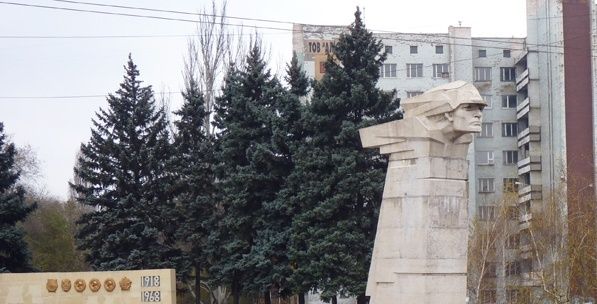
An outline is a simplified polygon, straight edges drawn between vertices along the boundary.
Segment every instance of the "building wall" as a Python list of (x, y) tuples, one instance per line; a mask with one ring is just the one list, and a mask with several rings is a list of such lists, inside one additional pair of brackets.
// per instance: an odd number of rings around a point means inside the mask
[(566, 135), (567, 157), (567, 168), (569, 195), (593, 193), (585, 186), (594, 184), (593, 135), (592, 75), (591, 26), (591, 1), (583, 0), (563, 1), (563, 10), (564, 58), (565, 62), (564, 71), (565, 77)]
[[(589, 180), (593, 191), (597, 191), (595, 183), (597, 179), (597, 115), (597, 81), (597, 6), (593, 1), (577, 0), (527, 0), (527, 39), (514, 38), (471, 37), (471, 29), (467, 27), (449, 27), (447, 33), (412, 34), (406, 33), (393, 33), (375, 34), (385, 45), (393, 48), (384, 64), (396, 64), (395, 74), (383, 75), (378, 84), (384, 90), (396, 89), (398, 97), (405, 99), (413, 92), (420, 92), (451, 81), (462, 80), (474, 83), (481, 94), (487, 96), (493, 105), (484, 110), (484, 122), (493, 122), (493, 137), (475, 137), (469, 153), (470, 166), (469, 171), (470, 215), (473, 216), (480, 206), (490, 205), (501, 197), (504, 178), (519, 178), (520, 233), (528, 227), (528, 221), (539, 215), (542, 200), (551, 193), (565, 191), (567, 181), (577, 175)], [(318, 70), (320, 62), (326, 59), (324, 48), (314, 49), (315, 43), (332, 45), (345, 27), (296, 25), (292, 44), (309, 77), (319, 78), (322, 74)], [(499, 304), (506, 301), (505, 294), (508, 284), (535, 285), (529, 274), (506, 278), (502, 267), (496, 280), (498, 287), (497, 300)], [(506, 122), (517, 122), (518, 137), (502, 137), (502, 125)], [(491, 67), (491, 81), (475, 81), (475, 67)], [(516, 67), (516, 81), (500, 81), (500, 67)], [(479, 178), (494, 178), (494, 192), (479, 193)], [(515, 109), (502, 107), (502, 95), (517, 95), (518, 105)], [(505, 165), (503, 157), (505, 151), (518, 150), (518, 164)], [(422, 76), (407, 77), (407, 64), (422, 64)], [(445, 64), (449, 66), (449, 74), (433, 77), (433, 64)], [(479, 164), (477, 158), (480, 152), (493, 152), (493, 164)], [(508, 254), (502, 264), (523, 260), (525, 253)], [(443, 53), (436, 53), (437, 46), (443, 46)], [(505, 57), (503, 50), (510, 50), (510, 57)], [(480, 50), (485, 50), (485, 57), (478, 56)], [(417, 53), (411, 53), (412, 46), (417, 46)], [(566, 13), (563, 3), (571, 5)], [(586, 16), (580, 21), (576, 16)]]
[[(592, 41), (591, 45), (592, 53), (592, 87), (597, 89), (597, 3), (594, 3), (591, 8), (591, 37)], [(593, 95), (592, 99), (593, 109), (593, 130), (597, 130), (597, 115), (595, 115), (597, 112), (597, 90), (593, 88)], [(593, 131), (593, 147), (594, 168), (597, 168), (597, 132)], [(597, 198), (597, 185), (594, 185), (593, 190), (595, 191), (594, 194)], [(597, 181), (597, 170), (595, 170), (594, 181)]]
[(564, 72), (562, 6), (560, 0), (527, 0), (527, 33), (528, 65), (530, 82), (528, 92), (531, 103), (540, 112), (539, 121), (531, 121), (530, 123), (541, 127), (541, 140), (540, 149), (533, 153), (538, 153), (541, 158), (541, 174), (537, 183), (543, 185), (543, 193), (548, 193), (557, 189), (561, 189), (565, 180), (566, 157), (565, 108), (565, 77)]
[[(500, 81), (500, 67), (514, 67), (516, 58), (521, 55), (525, 40), (521, 38), (471, 38), (471, 27), (450, 27), (446, 33), (427, 33), (423, 34), (401, 33), (379, 33), (375, 35), (391, 53), (388, 53), (378, 85), (383, 90), (396, 90), (398, 97), (404, 100), (409, 96), (452, 81), (461, 80), (474, 83), (481, 93), (490, 97), (493, 106), (484, 110), (484, 121), (493, 122), (493, 136), (489, 138), (475, 138), (469, 153), (469, 190), (470, 206), (469, 213), (471, 217), (475, 215), (479, 205), (494, 205), (495, 199), (501, 197), (504, 178), (516, 178), (516, 165), (504, 165), (503, 151), (517, 151), (516, 137), (502, 137), (502, 122), (516, 122), (516, 109), (502, 109), (501, 95), (516, 95), (516, 83), (512, 81)], [(308, 76), (319, 80), (322, 75), (320, 66), (327, 58), (326, 51), (334, 45), (340, 33), (346, 30), (346, 27), (307, 25), (294, 24), (293, 47)], [(475, 82), (474, 67), (491, 67), (492, 80)], [(494, 162), (489, 165), (479, 165), (475, 163), (478, 152), (494, 151)], [(494, 191), (487, 193), (479, 193), (478, 178), (494, 178)], [(422, 64), (422, 74), (410, 78), (408, 64)], [(446, 65), (449, 73), (434, 73), (434, 66), (440, 64)], [(479, 57), (479, 50), (486, 50), (486, 57)], [(504, 57), (503, 50), (510, 50), (510, 57)], [(411, 49), (416, 46), (416, 53)]]
[[(476, 137), (474, 148), (477, 154), (489, 151), (493, 151), (494, 161), (491, 165), (482, 165), (476, 160), (476, 178), (494, 178), (494, 184), (495, 192), (489, 193), (479, 193), (477, 188), (477, 205), (489, 205), (494, 204), (496, 200), (502, 197), (504, 185), (503, 178), (517, 178), (517, 168), (516, 163), (505, 164), (504, 151), (517, 151), (517, 136), (504, 137), (502, 133), (503, 123), (517, 123), (516, 116), (517, 112), (516, 107), (502, 107), (502, 96), (516, 96), (516, 82), (512, 80), (501, 80), (501, 68), (511, 68), (515, 66), (516, 58), (521, 56), (524, 43), (524, 39), (484, 38), (472, 38), (472, 46), (473, 68), (482, 67), (491, 68), (491, 81), (473, 81), (481, 95), (486, 97), (491, 103), (491, 107), (487, 107), (484, 111), (483, 123), (492, 123), (493, 137)], [(510, 51), (510, 57), (504, 57), (504, 50)], [(486, 57), (479, 57), (480, 52), (484, 52)]]

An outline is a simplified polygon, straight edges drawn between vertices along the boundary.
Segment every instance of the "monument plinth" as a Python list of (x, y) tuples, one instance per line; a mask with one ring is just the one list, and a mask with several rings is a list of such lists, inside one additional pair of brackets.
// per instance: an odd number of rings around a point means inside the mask
[(142, 304), (147, 303), (176, 304), (175, 270), (171, 269), (156, 269), (154, 270), (143, 270), (91, 272), (58, 272), (36, 273), (12, 273), (0, 274), (0, 303), (13, 304), (123, 304)]
[(372, 304), (416, 303), (465, 303), (466, 287), (468, 220), (467, 176), (468, 164), (466, 159), (468, 147), (472, 140), (472, 133), (481, 132), (481, 112), (485, 103), (474, 86), (460, 80), (435, 88), (401, 103), (405, 113), (404, 119), (361, 129), (359, 134), (364, 148), (379, 148), (381, 154), (389, 154), (389, 161), (366, 293), (371, 299)]

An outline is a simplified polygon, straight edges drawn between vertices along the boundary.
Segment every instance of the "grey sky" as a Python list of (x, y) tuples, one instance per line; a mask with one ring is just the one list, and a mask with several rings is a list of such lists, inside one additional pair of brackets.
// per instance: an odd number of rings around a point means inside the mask
[[(182, 80), (181, 73), (188, 37), (175, 37), (68, 39), (18, 39), (5, 36), (178, 35), (192, 35), (195, 31), (195, 25), (187, 22), (169, 21), (56, 10), (0, 4), (0, 120), (17, 145), (31, 144), (42, 165), (43, 181), (51, 195), (65, 199), (75, 157), (81, 143), (89, 140), (91, 120), (98, 108), (107, 106), (103, 97), (57, 98), (25, 98), (43, 97), (104, 95), (117, 89), (123, 74), (123, 68), (129, 51), (138, 66), (145, 84), (151, 84), (155, 91), (180, 91)], [(355, 6), (361, 6), (365, 23), (372, 30), (445, 33), (449, 25), (471, 26), (473, 36), (526, 37), (525, 0), (436, 0), (398, 1), (376, 0), (372, 1), (334, 0), (321, 1), (311, 0), (290, 1), (278, 0), (228, 0), (228, 16), (268, 19), (312, 24), (347, 25), (352, 21)], [(291, 32), (262, 29), (258, 31), (270, 50), (270, 63), (273, 70), (283, 67), (291, 55)], [(175, 1), (141, 0), (113, 1), (89, 0), (89, 2), (193, 12), (197, 12), (211, 1), (179, 0)], [(62, 3), (50, 0), (14, 0), (19, 3), (192, 19), (192, 16), (163, 14)], [(258, 23), (243, 21), (245, 25), (271, 26), (292, 29), (290, 24)], [(180, 94), (170, 94), (173, 109), (181, 102)], [(245, 29), (245, 33), (252, 33), (252, 29)]]

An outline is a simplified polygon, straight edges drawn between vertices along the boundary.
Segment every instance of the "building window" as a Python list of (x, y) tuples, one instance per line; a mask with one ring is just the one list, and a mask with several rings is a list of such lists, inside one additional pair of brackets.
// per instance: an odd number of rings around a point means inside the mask
[(407, 98), (411, 98), (422, 94), (424, 93), (421, 91), (408, 91), (406, 92), (407, 94)]
[(433, 64), (433, 77), (436, 78), (445, 78), (449, 77), (449, 75), (448, 64)]
[(500, 70), (500, 74), (501, 74), (500, 78), (502, 82), (504, 82), (515, 81), (516, 77), (516, 75), (515, 68), (511, 67), (501, 67)]
[[(511, 234), (506, 240), (505, 247), (508, 249), (517, 249), (519, 246), (520, 241), (519, 236), (518, 234)], [(516, 217), (515, 219), (517, 219)]]
[(503, 50), (503, 57), (506, 58), (510, 58), (511, 56), (511, 50)]
[(485, 268), (484, 277), (487, 278), (493, 278), (497, 277), (497, 263), (493, 262), (486, 262), (485, 264)]
[[(506, 292), (506, 297), (507, 303), (528, 303), (523, 301), (522, 302), (522, 298), (520, 297), (519, 296), (519, 290), (515, 289), (507, 289)], [(520, 267), (517, 268), (520, 270)], [(521, 299), (519, 302), (519, 298)]]
[(529, 273), (533, 271), (533, 263), (532, 259), (528, 258), (530, 259), (524, 259), (520, 261), (520, 273)]
[(385, 53), (388, 54), (392, 54), (393, 52), (393, 47), (391, 46), (385, 46)]
[(502, 108), (505, 109), (515, 109), (517, 106), (517, 95), (502, 95)]
[(518, 160), (518, 151), (516, 150), (509, 150), (507, 151), (503, 151), (503, 164), (506, 165), (513, 165), (517, 164)]
[(481, 131), (478, 137), (493, 137), (493, 130), (492, 123), (482, 123), (481, 128), (482, 126)]
[(516, 178), (504, 178), (503, 181), (503, 192), (517, 192), (518, 190), (518, 179)]
[(492, 107), (492, 96), (490, 95), (481, 95), (481, 96), (486, 103), (488, 105), (483, 109), (491, 109)]
[(478, 218), (483, 221), (487, 221), (494, 220), (495, 218), (495, 206), (479, 206), (478, 209)]
[(397, 64), (383, 64), (383, 65), (380, 70), (380, 77), (384, 78), (397, 77)]
[(497, 299), (496, 292), (496, 290), (482, 290), (481, 293), (481, 303), (484, 304), (491, 304), (496, 303)]
[(494, 183), (494, 178), (480, 178), (478, 179), (479, 189), (479, 193), (488, 193), (495, 192)]
[(326, 73), (325, 65), (325, 61), (324, 63), (323, 61), (319, 63), (319, 73), (323, 74)]
[(491, 81), (491, 67), (475, 67), (475, 71), (474, 78), (475, 81)]
[[(516, 276), (520, 274), (520, 265), (519, 263), (515, 261), (516, 262), (511, 262), (506, 264), (506, 270), (505, 268), (506, 276)], [(514, 249), (513, 247), (512, 249)]]
[(410, 46), (410, 54), (417, 54), (418, 52), (418, 46)]
[(517, 124), (518, 123), (502, 123), (502, 137), (513, 137), (517, 136), (518, 131)]
[(492, 151), (480, 151), (476, 153), (476, 163), (479, 165), (494, 165), (494, 152)]
[(410, 78), (423, 77), (423, 64), (408, 64), (406, 65), (407, 71), (407, 77)]
[(497, 263), (493, 262), (489, 262), (485, 263), (485, 277), (488, 278), (493, 278), (497, 277)]
[(444, 50), (443, 45), (436, 45), (435, 48), (435, 53), (438, 54), (443, 54), (444, 52)]
[(478, 53), (479, 57), (487, 57), (487, 53), (485, 49), (480, 49), (479, 51), (478, 49)]

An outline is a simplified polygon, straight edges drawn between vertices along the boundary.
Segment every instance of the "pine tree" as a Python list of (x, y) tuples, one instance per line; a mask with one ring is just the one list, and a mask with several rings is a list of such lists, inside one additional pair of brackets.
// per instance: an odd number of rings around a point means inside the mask
[(0, 121), (0, 272), (25, 272), (34, 270), (31, 264), (31, 255), (24, 238), (23, 230), (16, 224), (22, 221), (36, 208), (36, 204), (28, 206), (25, 203), (25, 192), (23, 188), (16, 185), (19, 176), (19, 172), (15, 165), (15, 156), (16, 152), (14, 144), (10, 144), (6, 142), (6, 137), (4, 133), (4, 125)]
[(216, 152), (217, 174), (221, 205), (223, 210), (217, 235), (212, 238), (219, 240), (219, 248), (225, 248), (219, 255), (211, 271), (222, 280), (232, 285), (236, 301), (241, 290), (249, 294), (268, 294), (273, 287), (284, 291), (286, 278), (289, 272), (286, 254), (287, 239), (278, 228), (283, 224), (276, 216), (282, 209), (276, 201), (277, 194), (291, 170), (291, 162), (287, 142), (292, 135), (287, 128), (297, 122), (300, 109), (298, 98), (287, 93), (276, 78), (271, 75), (263, 59), (259, 46), (255, 45), (247, 56), (246, 63), (241, 71), (232, 69), (227, 75), (222, 96), (217, 99), (215, 125), (221, 131), (217, 136)]
[(88, 252), (88, 261), (94, 269), (103, 270), (158, 268), (177, 268), (177, 274), (182, 271), (180, 251), (174, 247), (174, 236), (178, 220), (170, 195), (172, 177), (168, 173), (167, 162), (171, 154), (167, 124), (163, 109), (156, 109), (153, 92), (150, 86), (143, 87), (139, 78), (139, 72), (130, 55), (125, 70), (124, 79), (118, 90), (107, 98), (109, 106), (107, 110), (100, 109), (93, 123), (92, 134), (88, 143), (81, 146), (81, 152), (75, 172), (81, 182), (71, 186), (77, 194), (77, 199), (80, 203), (95, 207), (95, 212), (84, 214), (79, 222), (81, 228), (77, 234), (80, 248)]
[(293, 52), (293, 55), (291, 61), (287, 66), (285, 79), (290, 86), (290, 93), (291, 93), (299, 97), (303, 97), (307, 95), (309, 88), (309, 80), (305, 72), (301, 68), (298, 62), (298, 58), (296, 52)]
[(207, 260), (207, 252), (206, 247), (213, 215), (215, 211), (214, 196), (214, 183), (212, 139), (207, 130), (204, 123), (208, 114), (205, 108), (205, 101), (197, 81), (191, 71), (187, 71), (186, 88), (182, 94), (184, 101), (180, 110), (174, 113), (180, 116), (179, 120), (174, 123), (177, 128), (177, 132), (174, 137), (174, 156), (172, 160), (172, 167), (175, 178), (173, 191), (183, 220), (180, 227), (179, 234), (188, 249), (188, 255), (195, 271), (195, 294), (197, 304), (201, 294), (200, 281), (200, 275), (203, 267), (202, 262)]
[(364, 300), (364, 292), (376, 228), (378, 210), (382, 195), (386, 165), (386, 160), (377, 156), (375, 152), (362, 149), (357, 129), (382, 122), (400, 118), (399, 100), (394, 98), (396, 92), (384, 92), (376, 88), (380, 68), (385, 60), (381, 42), (375, 39), (365, 28), (357, 8), (354, 21), (347, 33), (340, 36), (333, 55), (329, 55), (325, 66), (327, 71), (321, 81), (315, 84), (312, 98), (303, 119), (307, 139), (294, 152), (295, 169), (289, 179), (286, 194), (289, 201), (289, 211), (294, 212), (290, 253), (295, 270), (292, 278), (296, 291), (319, 290), (323, 299), (335, 302), (337, 295), (359, 296), (360, 301)]

